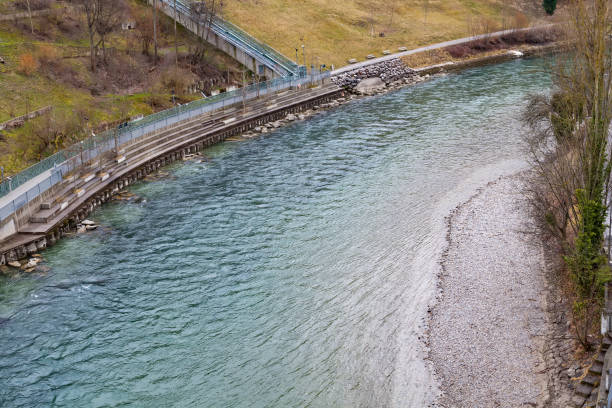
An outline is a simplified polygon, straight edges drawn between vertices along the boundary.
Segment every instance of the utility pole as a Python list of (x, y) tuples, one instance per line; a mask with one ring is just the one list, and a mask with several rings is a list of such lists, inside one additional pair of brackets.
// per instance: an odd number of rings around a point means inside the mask
[(245, 71), (243, 68), (242, 73), (242, 91), (243, 101), (242, 99), (243, 105), (243, 113), (246, 113), (246, 80)]
[(306, 57), (305, 54), (305, 46), (302, 42), (301, 49), (302, 47), (303, 59), (303, 64), (307, 71)]
[(154, 53), (155, 63), (157, 66), (158, 59), (157, 38), (157, 0), (154, 0), (154, 12), (153, 10), (154, 16), (153, 22), (154, 32)]

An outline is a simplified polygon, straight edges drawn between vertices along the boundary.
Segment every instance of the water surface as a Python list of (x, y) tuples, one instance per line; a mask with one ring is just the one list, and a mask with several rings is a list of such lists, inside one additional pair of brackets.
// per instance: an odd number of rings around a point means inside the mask
[(0, 407), (423, 407), (437, 390), (423, 359), (423, 346), (419, 340), (427, 307), (434, 293), (438, 257), (445, 244), (444, 216), (486, 182), (521, 166), (519, 113), (526, 95), (550, 87), (545, 60), (521, 60), (467, 71), (379, 97), (361, 100), (250, 141), (225, 143), (206, 150), (209, 162), (172, 165), (169, 180), (138, 184), (131, 190), (147, 199), (143, 204), (108, 204), (91, 216), (105, 226), (97, 232), (66, 240), (44, 253), (50, 273), (0, 279), (0, 317), (11, 319), (0, 324)]

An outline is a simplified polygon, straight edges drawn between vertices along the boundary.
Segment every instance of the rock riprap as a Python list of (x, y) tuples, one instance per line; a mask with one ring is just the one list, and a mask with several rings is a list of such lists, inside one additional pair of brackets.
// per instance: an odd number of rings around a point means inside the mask
[(413, 77), (417, 75), (415, 71), (403, 63), (401, 59), (396, 58), (343, 73), (332, 78), (332, 81), (337, 85), (344, 88), (351, 89), (355, 88), (362, 80), (370, 78), (380, 78), (386, 84)]

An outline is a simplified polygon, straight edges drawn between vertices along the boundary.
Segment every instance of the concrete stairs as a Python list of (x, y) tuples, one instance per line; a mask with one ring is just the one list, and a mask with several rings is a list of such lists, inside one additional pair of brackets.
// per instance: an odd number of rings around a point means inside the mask
[(283, 108), (298, 102), (327, 94), (332, 90), (337, 90), (336, 86), (330, 85), (312, 89), (305, 88), (298, 92), (283, 92), (250, 102), (245, 109), (235, 106), (208, 116), (201, 116), (157, 132), (151, 133), (122, 146), (118, 157), (113, 156), (101, 159), (91, 167), (82, 169), (79, 173), (66, 178), (58, 187), (55, 200), (42, 203), (38, 211), (31, 216), (28, 223), (19, 229), (19, 234), (39, 235), (48, 233), (53, 227), (64, 220), (67, 215), (81, 207), (94, 194), (106, 188), (115, 180), (154, 159), (175, 150), (192, 145), (200, 140), (203, 134), (220, 131), (241, 120), (260, 116), (264, 113), (269, 113), (271, 107)]
[(606, 353), (612, 344), (612, 340), (608, 334), (603, 338), (599, 351), (589, 367), (586, 374), (577, 385), (574, 394), (572, 402), (576, 408), (593, 408), (597, 406), (597, 399), (602, 377), (602, 373), (604, 365), (604, 361)]

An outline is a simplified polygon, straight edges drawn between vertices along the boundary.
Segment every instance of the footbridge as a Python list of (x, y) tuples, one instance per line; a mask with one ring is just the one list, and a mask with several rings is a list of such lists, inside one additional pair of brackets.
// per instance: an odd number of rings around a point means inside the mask
[(268, 78), (298, 76), (303, 70), (296, 63), (272, 48), (256, 39), (243, 30), (231, 23), (215, 16), (209, 21), (204, 21), (194, 14), (189, 0), (147, 0), (153, 6), (157, 5), (160, 10), (190, 31), (227, 54), (258, 75)]

